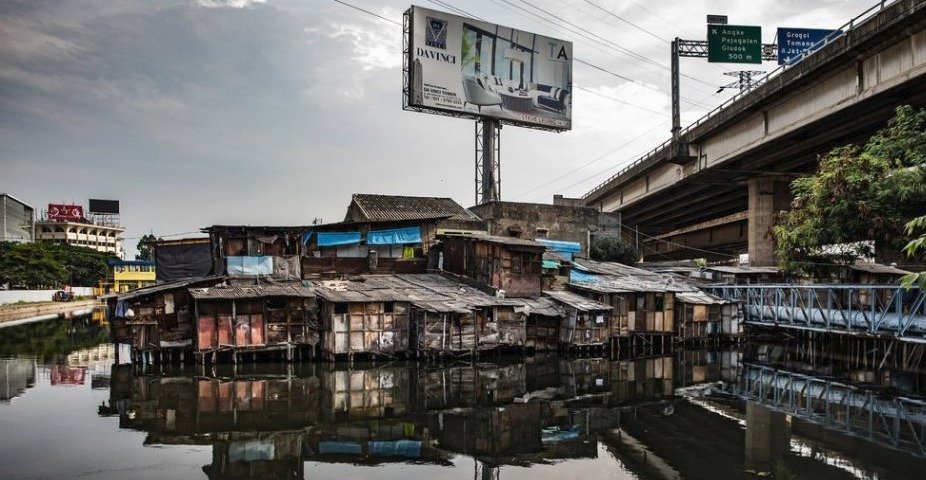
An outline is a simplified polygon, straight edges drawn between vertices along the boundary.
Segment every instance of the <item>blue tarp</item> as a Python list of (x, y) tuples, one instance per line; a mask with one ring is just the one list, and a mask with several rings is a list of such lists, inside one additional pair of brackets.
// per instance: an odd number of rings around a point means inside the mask
[(227, 269), (228, 275), (235, 276), (273, 275), (273, 256), (229, 256), (227, 259)]
[(362, 453), (362, 447), (360, 443), (354, 442), (323, 441), (320, 441), (318, 449), (320, 454), (356, 454), (358, 455)]
[(317, 232), (317, 245), (320, 247), (324, 247), (359, 244), (361, 240), (361, 235), (359, 231), (355, 232)]
[(571, 261), (575, 253), (581, 252), (581, 244), (577, 242), (553, 240), (547, 239), (535, 239), (535, 241), (544, 245), (550, 250), (552, 250), (560, 254)]
[(419, 226), (384, 230), (374, 231), (370, 231), (367, 235), (367, 245), (384, 245), (407, 244), (413, 244), (422, 243), (420, 228)]
[(370, 454), (374, 455), (403, 457), (408, 458), (420, 458), (422, 445), (422, 441), (406, 440), (399, 440), (397, 441), (371, 441), (368, 446)]
[(561, 266), (559, 262), (552, 260), (543, 260), (542, 263), (542, 268), (547, 269), (557, 269)]
[(570, 272), (570, 283), (595, 283), (601, 281), (601, 276), (589, 273), (573, 268)]

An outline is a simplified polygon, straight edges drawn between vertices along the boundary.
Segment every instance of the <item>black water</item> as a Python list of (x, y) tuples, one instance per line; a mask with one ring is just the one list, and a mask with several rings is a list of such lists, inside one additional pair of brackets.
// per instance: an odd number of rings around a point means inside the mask
[(268, 364), (223, 368), (180, 367), (143, 370), (115, 363), (116, 351), (109, 343), (105, 322), (95, 314), (0, 327), (0, 478), (210, 478), (461, 479), (818, 478), (926, 479), (926, 404), (919, 403), (926, 377), (922, 371), (880, 370), (856, 358), (818, 354), (788, 345), (756, 345), (729, 351), (679, 351), (663, 357), (615, 360), (537, 356), (482, 363), (446, 362), (442, 365), (403, 363), (338, 365), (316, 364)]

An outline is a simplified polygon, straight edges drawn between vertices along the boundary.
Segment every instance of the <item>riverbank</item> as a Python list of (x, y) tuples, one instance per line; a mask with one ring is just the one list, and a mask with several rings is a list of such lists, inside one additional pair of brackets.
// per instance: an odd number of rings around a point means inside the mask
[(39, 316), (62, 313), (79, 309), (91, 308), (101, 304), (97, 299), (87, 299), (68, 302), (44, 302), (24, 303), (8, 304), (0, 306), (0, 324)]

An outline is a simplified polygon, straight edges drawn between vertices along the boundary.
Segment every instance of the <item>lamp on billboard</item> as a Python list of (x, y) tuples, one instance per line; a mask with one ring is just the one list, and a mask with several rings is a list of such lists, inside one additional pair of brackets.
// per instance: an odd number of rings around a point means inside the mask
[(572, 125), (572, 70), (573, 46), (571, 42), (470, 18), (412, 5), (404, 14), (403, 106), (405, 110), (451, 116), (476, 120), (476, 204), (500, 199), (499, 141), (501, 124), (559, 132), (570, 130)]

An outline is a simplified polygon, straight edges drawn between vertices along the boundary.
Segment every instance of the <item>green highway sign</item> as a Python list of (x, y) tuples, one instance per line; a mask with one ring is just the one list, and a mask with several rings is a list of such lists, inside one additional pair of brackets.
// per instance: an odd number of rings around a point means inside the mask
[(745, 63), (760, 64), (762, 60), (762, 47), (761, 26), (721, 25), (707, 25), (708, 35), (708, 61), (716, 63)]

